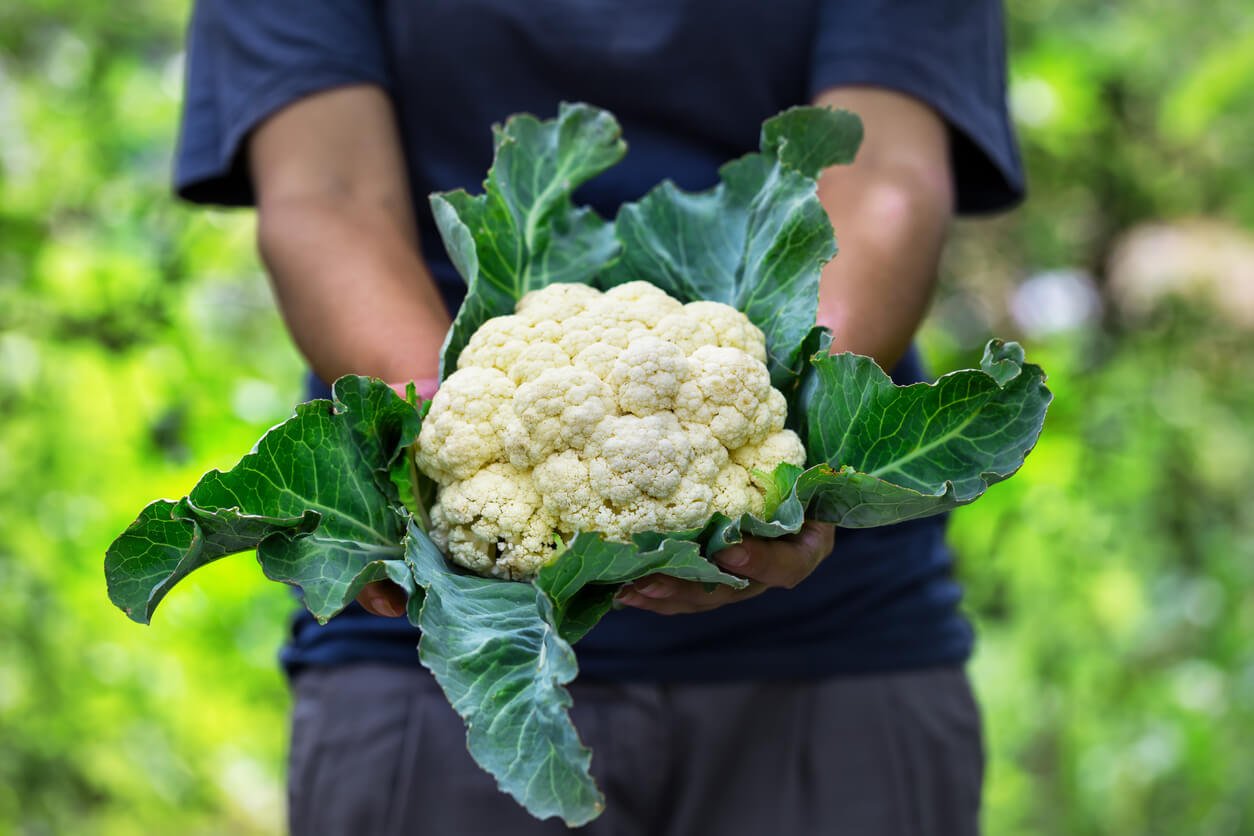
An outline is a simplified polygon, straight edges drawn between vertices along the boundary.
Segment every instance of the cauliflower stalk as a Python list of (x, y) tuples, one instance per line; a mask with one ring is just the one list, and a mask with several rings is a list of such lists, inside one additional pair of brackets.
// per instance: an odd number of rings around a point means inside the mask
[(433, 400), (417, 443), (416, 464), (440, 486), (431, 514), (432, 537), (453, 561), (481, 575), (526, 580), (554, 557), (558, 541), (589, 530), (621, 543), (644, 531), (677, 531), (702, 526), (716, 511), (731, 517), (762, 513), (768, 474), (782, 462), (804, 466), (806, 453), (798, 435), (784, 428), (786, 405), (783, 395), (770, 385), (763, 333), (734, 307), (707, 301), (682, 304), (651, 284), (637, 280), (603, 292), (583, 284), (554, 284), (523, 296), (514, 314), (490, 319), (477, 330)]

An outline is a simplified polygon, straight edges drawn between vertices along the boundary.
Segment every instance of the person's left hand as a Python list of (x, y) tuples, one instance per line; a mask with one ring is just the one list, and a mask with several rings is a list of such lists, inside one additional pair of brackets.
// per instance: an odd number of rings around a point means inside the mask
[(724, 571), (749, 579), (750, 585), (740, 591), (721, 584), (707, 592), (705, 583), (681, 580), (663, 575), (649, 575), (625, 586), (616, 597), (618, 603), (666, 615), (701, 612), (759, 595), (769, 588), (792, 588), (805, 579), (832, 550), (835, 526), (808, 520), (797, 534), (779, 539), (746, 538), (743, 543), (727, 548), (712, 557)]

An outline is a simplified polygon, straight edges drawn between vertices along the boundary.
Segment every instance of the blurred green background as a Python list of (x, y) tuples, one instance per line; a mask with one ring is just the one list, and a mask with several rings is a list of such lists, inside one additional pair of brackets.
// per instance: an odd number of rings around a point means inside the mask
[[(1254, 23), (1245, 0), (1216, 0), (1203, 8), (1176, 0), (1015, 0), (1010, 4), (1011, 98), (1031, 176), (1031, 201), (1010, 217), (959, 224), (924, 343), (937, 371), (973, 364), (988, 334), (1020, 339), (1049, 373), (1057, 397), (1042, 441), (1019, 476), (954, 518), (953, 537), (981, 641), (972, 667), (986, 712), (990, 760), (985, 819), (988, 834), (1254, 834), (1254, 415), (1254, 69)], [(251, 217), (176, 206), (166, 189), (180, 86), (184, 2), (28, 0), (0, 9), (0, 700), (0, 834), (277, 833), (283, 829), (283, 756), (288, 698), (274, 660), (292, 602), (246, 558), (225, 561), (183, 583), (148, 630), (130, 623), (105, 600), (101, 563), (106, 545), (151, 497), (181, 495), (207, 467), (228, 467), (298, 398), (301, 364), (285, 337), (253, 255)]]

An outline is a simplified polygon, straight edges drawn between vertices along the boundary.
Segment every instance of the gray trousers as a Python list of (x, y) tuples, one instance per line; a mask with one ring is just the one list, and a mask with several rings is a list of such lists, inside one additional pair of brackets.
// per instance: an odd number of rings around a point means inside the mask
[[(960, 836), (977, 833), (983, 761), (979, 712), (961, 669), (836, 678), (827, 681), (678, 685), (575, 682), (573, 717), (583, 741), (593, 749), (592, 771), (608, 800), (604, 815), (576, 832), (596, 836), (806, 836), (819, 833), (861, 836)], [(545, 836), (570, 832), (556, 818), (541, 822), (530, 817), (473, 763), (466, 751), (463, 726), (426, 671), (366, 664), (301, 673), (296, 679), (289, 779), (290, 825), (295, 836), (434, 834), (445, 836)]]

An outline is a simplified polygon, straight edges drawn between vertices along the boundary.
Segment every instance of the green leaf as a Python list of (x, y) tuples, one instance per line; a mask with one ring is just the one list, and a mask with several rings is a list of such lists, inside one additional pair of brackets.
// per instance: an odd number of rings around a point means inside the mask
[(761, 129), (760, 148), (763, 154), (777, 158), (785, 165), (816, 180), (823, 170), (831, 165), (852, 163), (863, 138), (863, 126), (860, 118), (852, 112), (841, 110), (827, 110), (805, 107), (795, 107), (766, 120)]
[(468, 748), (478, 764), (496, 778), (499, 786), (539, 819), (557, 815), (574, 827), (599, 815), (604, 803), (589, 773), (591, 754), (581, 743), (567, 713), (572, 700), (564, 687), (578, 672), (571, 645), (605, 614), (619, 585), (652, 573), (743, 588), (745, 580), (723, 573), (702, 556), (696, 542), (667, 538), (656, 544), (613, 544), (594, 534), (581, 534), (529, 584), (480, 577), (452, 568), (426, 534), (411, 523), (406, 550), (417, 585), (426, 591), (422, 608), (410, 607), (411, 619), (422, 631), (419, 654), (468, 728)]
[(579, 185), (619, 161), (626, 150), (618, 123), (610, 113), (585, 105), (562, 104), (557, 119), (541, 121), (530, 115), (514, 116), (496, 131), (495, 159), (484, 184), (484, 194), (473, 197), (461, 190), (435, 194), (430, 198), (434, 217), (452, 262), (467, 283), (468, 293), (443, 347), (440, 378), (450, 375), (466, 342), (486, 319), (512, 313), (517, 300), (528, 291), (561, 282), (588, 283), (618, 252), (612, 228), (588, 208), (574, 208), (570, 196)]
[(773, 519), (789, 497), (797, 480), (803, 469), (785, 462), (778, 465), (772, 473), (765, 492), (763, 518), (767, 520)]
[[(396, 457), (390, 465), (389, 477), (396, 492), (398, 501), (424, 530), (430, 530), (430, 523), (427, 510), (434, 504), (438, 486), (428, 477), (419, 470), (413, 455), (413, 447)], [(430, 408), (430, 401), (422, 401), (417, 394), (413, 381), (407, 384), (405, 399), (416, 410), (420, 420), (424, 420)]]
[(810, 460), (828, 466), (801, 474), (796, 490), (802, 502), (811, 502), (814, 516), (847, 527), (870, 527), (936, 514), (975, 500), (991, 485), (1015, 473), (1038, 438), (1052, 396), (1044, 384), (1045, 376), (1040, 367), (1025, 363), (1022, 349), (1015, 343), (991, 341), (979, 369), (947, 374), (934, 383), (899, 387), (869, 358), (851, 354), (816, 354), (811, 361), (812, 370), (798, 397), (806, 417), (805, 441)]
[(110, 599), (136, 622), (148, 623), (155, 608), (171, 587), (192, 571), (222, 557), (251, 548), (265, 536), (284, 537), (306, 533), (317, 527), (319, 516), (315, 513), (297, 517), (240, 519), (217, 526), (212, 515), (202, 524), (186, 498), (178, 501), (158, 500), (145, 507), (134, 522), (111, 545), (106, 553), (105, 570)]
[(479, 577), (453, 570), (422, 530), (410, 525), (406, 553), (417, 583), (426, 591), (422, 605), (409, 611), (422, 631), (418, 654), (468, 728), (468, 750), (477, 763), (496, 778), (498, 785), (538, 818), (559, 816), (570, 826), (579, 826), (598, 816), (605, 805), (589, 771), (591, 752), (582, 744), (567, 713), (572, 701), (565, 687), (578, 673), (571, 645), (558, 634), (551, 599), (534, 585)]
[(301, 587), (309, 611), (324, 621), (349, 603), (365, 583), (385, 577), (388, 563), (404, 559), (400, 544), (406, 516), (390, 473), (403, 447), (415, 439), (421, 422), (416, 410), (380, 381), (350, 375), (335, 382), (333, 401), (313, 401), (299, 406), (294, 416), (266, 433), (256, 448), (228, 472), (209, 471), (186, 497), (176, 502), (164, 500), (150, 504), (107, 551), (105, 569), (111, 599), (133, 619), (147, 624), (159, 602), (174, 584), (193, 570), (230, 554), (255, 549), (266, 576)]
[(699, 543), (657, 534), (657, 543), (646, 537), (629, 544), (610, 542), (595, 534), (584, 533), (576, 536), (564, 551), (538, 573), (534, 583), (552, 600), (556, 623), (564, 638), (573, 643), (583, 636), (609, 609), (614, 592), (623, 584), (656, 573), (691, 581), (725, 584), (740, 589), (748, 584), (743, 579), (724, 573), (702, 555)]
[(605, 286), (646, 279), (682, 301), (713, 300), (737, 307), (764, 332), (772, 381), (785, 391), (802, 371), (805, 344), (816, 320), (819, 276), (823, 265), (835, 255), (836, 247), (828, 215), (817, 198), (815, 177), (823, 168), (851, 160), (861, 137), (861, 122), (851, 113), (810, 107), (792, 109), (764, 123), (760, 151), (722, 166), (720, 185), (700, 194), (686, 193), (667, 180), (638, 201), (621, 207), (615, 225), (624, 250), (621, 257), (599, 280)]

